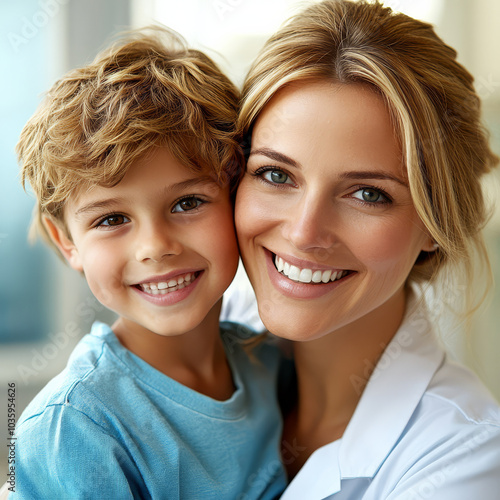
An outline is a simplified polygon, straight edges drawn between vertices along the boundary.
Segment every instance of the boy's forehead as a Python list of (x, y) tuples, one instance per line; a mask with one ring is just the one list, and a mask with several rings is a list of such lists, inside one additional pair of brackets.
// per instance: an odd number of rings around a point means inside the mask
[(148, 151), (131, 163), (125, 175), (124, 179), (133, 181), (136, 177), (142, 177), (147, 172), (166, 180), (170, 178), (172, 183), (176, 183), (179, 178), (199, 178), (200, 183), (220, 182), (216, 173), (216, 169), (207, 167), (196, 167), (192, 165), (186, 165), (185, 161), (176, 156), (172, 150), (167, 146), (152, 146)]

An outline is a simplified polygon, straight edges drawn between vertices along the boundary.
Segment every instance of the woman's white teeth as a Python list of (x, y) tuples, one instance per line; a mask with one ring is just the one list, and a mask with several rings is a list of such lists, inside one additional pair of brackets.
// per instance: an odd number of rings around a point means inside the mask
[(302, 269), (300, 272), (298, 279), (298, 281), (305, 282), (303, 283), (308, 283), (312, 281), (312, 270), (308, 269)]
[(275, 258), (275, 265), (278, 271), (292, 280), (307, 283), (321, 283), (319, 282), (327, 283), (339, 279), (347, 274), (347, 271), (321, 270), (302, 269), (288, 263), (280, 257), (276, 255)]
[(299, 281), (300, 275), (300, 270), (298, 267), (291, 265), (290, 266), (288, 275), (289, 279), (296, 281)]
[(315, 270), (313, 274), (312, 275), (312, 280), (314, 283), (318, 283), (322, 281), (322, 271), (318, 270), (316, 272)]
[(282, 272), (284, 268), (284, 263), (282, 259), (277, 256), (276, 255), (275, 262), (278, 272)]
[(187, 286), (193, 281), (195, 277), (195, 273), (188, 273), (188, 274), (171, 279), (165, 282), (158, 282), (144, 283), (139, 285), (142, 291), (154, 295), (164, 294), (179, 290)]

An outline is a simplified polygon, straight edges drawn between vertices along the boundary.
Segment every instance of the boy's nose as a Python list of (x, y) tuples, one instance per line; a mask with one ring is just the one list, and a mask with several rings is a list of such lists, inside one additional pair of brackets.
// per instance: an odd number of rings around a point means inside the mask
[(167, 256), (178, 255), (182, 250), (182, 246), (175, 236), (166, 229), (151, 228), (151, 229), (141, 231), (136, 249), (136, 259), (139, 261), (148, 261), (159, 262)]

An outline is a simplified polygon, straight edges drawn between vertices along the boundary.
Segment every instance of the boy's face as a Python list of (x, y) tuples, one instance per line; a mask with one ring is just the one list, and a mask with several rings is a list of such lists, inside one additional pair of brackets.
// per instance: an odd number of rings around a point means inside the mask
[(163, 336), (174, 336), (190, 331), (200, 325), (214, 307), (218, 307), (221, 296), (234, 277), (238, 262), (238, 252), (233, 223), (233, 213), (228, 187), (220, 187), (209, 177), (186, 168), (175, 159), (166, 148), (157, 148), (150, 155), (134, 163), (120, 183), (110, 188), (97, 186), (68, 202), (65, 209), (65, 219), (72, 241), (65, 237), (63, 232), (53, 227), (51, 231), (57, 244), (73, 268), (84, 272), (91, 290), (98, 300), (125, 320), (127, 327), (137, 330), (145, 329)]

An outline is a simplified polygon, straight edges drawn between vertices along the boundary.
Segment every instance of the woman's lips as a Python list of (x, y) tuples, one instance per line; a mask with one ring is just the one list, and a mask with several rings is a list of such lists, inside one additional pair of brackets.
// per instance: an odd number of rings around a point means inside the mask
[(291, 298), (302, 299), (311, 299), (320, 297), (328, 293), (333, 290), (356, 274), (355, 271), (343, 269), (320, 269), (312, 267), (300, 267), (296, 264), (309, 265), (304, 261), (297, 259), (284, 258), (275, 254), (265, 248), (266, 263), (268, 274), (273, 285), (278, 291)]
[(333, 269), (325, 269), (323, 270), (319, 269), (295, 266), (277, 255), (274, 255), (274, 261), (276, 269), (291, 280), (303, 283), (313, 283), (315, 284), (332, 282), (340, 279), (348, 274), (349, 270)]

